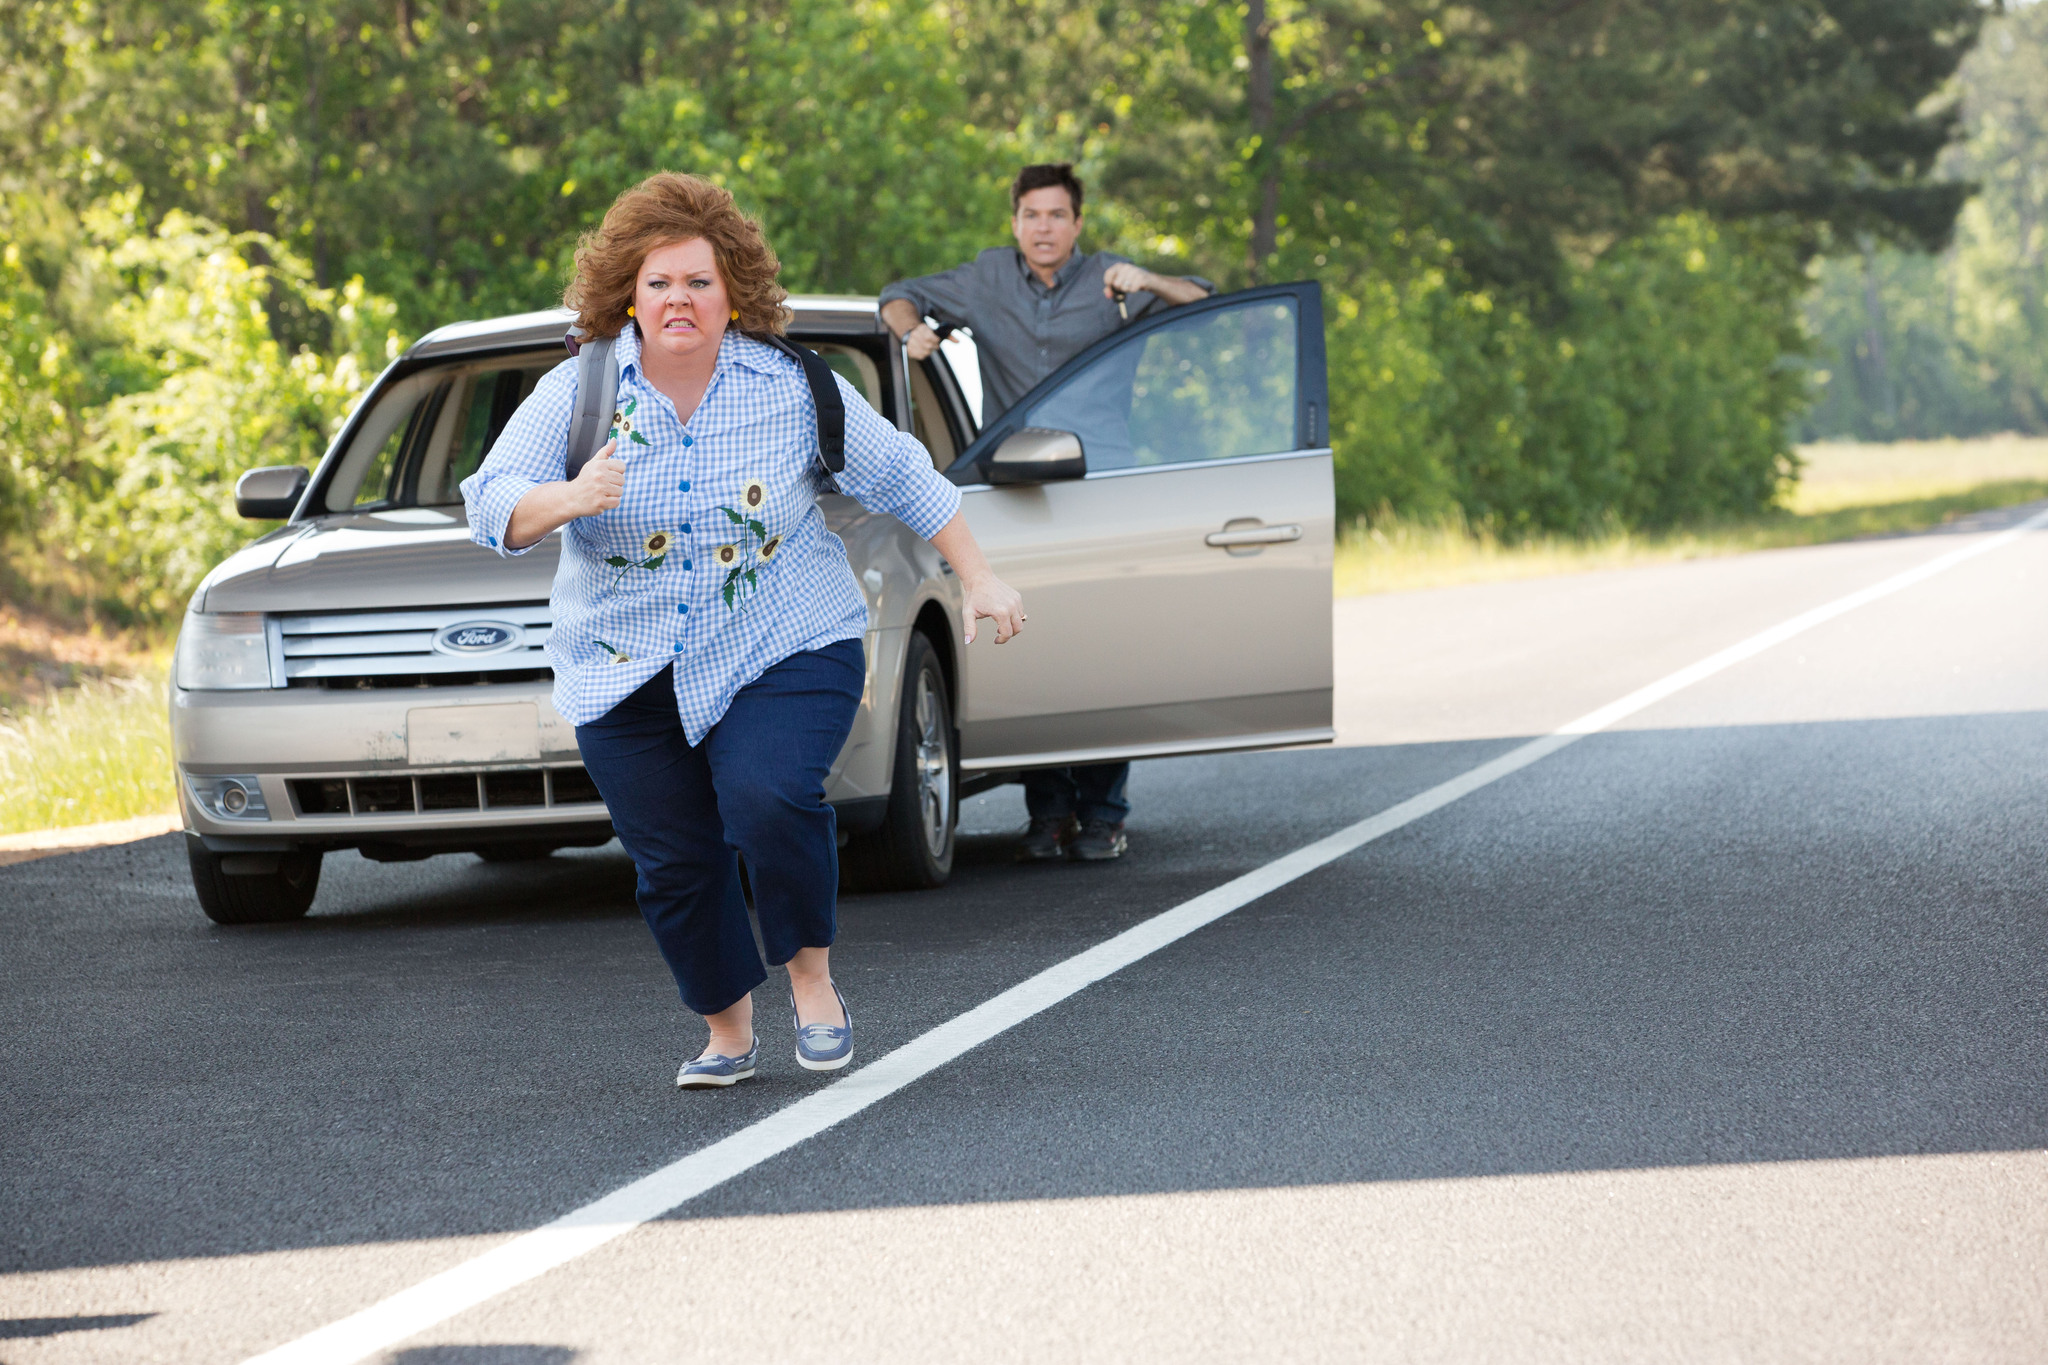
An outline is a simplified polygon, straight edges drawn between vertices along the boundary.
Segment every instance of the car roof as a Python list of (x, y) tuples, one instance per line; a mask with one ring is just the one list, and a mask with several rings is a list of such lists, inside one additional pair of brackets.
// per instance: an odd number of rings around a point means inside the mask
[[(574, 322), (575, 313), (565, 307), (482, 320), (460, 322), (437, 328), (419, 339), (406, 351), (406, 358), (417, 359), (533, 345), (559, 345)], [(880, 330), (877, 300), (871, 295), (797, 295), (786, 300), (795, 315), (791, 330), (806, 334), (868, 334)]]

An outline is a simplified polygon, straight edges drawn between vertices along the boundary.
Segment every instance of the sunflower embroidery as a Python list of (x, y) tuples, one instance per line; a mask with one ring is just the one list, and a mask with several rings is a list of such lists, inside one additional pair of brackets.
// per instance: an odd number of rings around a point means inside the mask
[(721, 587), (721, 596), (729, 609), (738, 609), (749, 594), (759, 586), (758, 569), (767, 565), (782, 545), (785, 536), (779, 533), (772, 534), (758, 516), (768, 500), (768, 489), (762, 481), (750, 480), (744, 487), (741, 498), (744, 511), (721, 506), (720, 510), (734, 527), (744, 531), (754, 541), (751, 547), (738, 543), (721, 546), (715, 554), (716, 562), (727, 571)]
[(642, 445), (652, 444), (638, 431), (632, 418), (637, 406), (637, 398), (629, 398), (623, 406), (614, 412), (611, 430), (611, 439), (620, 442), (629, 441)]
[(607, 585), (600, 597), (608, 595), (635, 568), (648, 571), (657, 570), (666, 558), (675, 536), (668, 529), (650, 533), (643, 541), (641, 558), (636, 560), (626, 555), (607, 556), (604, 562), (618, 571), (611, 583)]

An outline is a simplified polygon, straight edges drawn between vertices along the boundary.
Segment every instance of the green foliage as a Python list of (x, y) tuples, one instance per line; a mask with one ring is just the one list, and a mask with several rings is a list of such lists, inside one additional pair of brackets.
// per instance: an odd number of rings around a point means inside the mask
[(1502, 535), (1594, 531), (1609, 525), (1656, 527), (1753, 513), (1771, 505), (1792, 467), (1783, 432), (1805, 402), (1803, 376), (1782, 361), (1803, 345), (1795, 306), (1798, 259), (1784, 243), (1718, 226), (1698, 215), (1679, 215), (1616, 247), (1572, 277), (1560, 317), (1548, 324), (1483, 292), (1456, 292), (1442, 271), (1421, 276), (1402, 295), (1389, 287), (1337, 295), (1330, 334), (1333, 380), (1333, 428), (1339, 453), (1339, 508), (1347, 517), (1387, 508), (1430, 517), (1453, 509)]
[(1964, 136), (1945, 162), (1948, 175), (1979, 184), (1982, 192), (1961, 211), (1953, 245), (1939, 257), (1864, 244), (1858, 254), (1824, 263), (1807, 309), (1817, 339), (1816, 406), (1803, 427), (1810, 436), (1851, 435), (1872, 439), (1974, 434), (1999, 431), (2048, 432), (2048, 6), (2034, 4), (1995, 19), (1959, 74)]
[[(78, 296), (71, 308), (25, 282), (26, 271), (10, 266), (8, 301), (20, 319), (21, 353), (41, 343), (32, 379), (12, 356), (3, 381), (24, 386), (19, 398), (10, 391), (4, 455), (42, 548), (70, 576), (127, 619), (162, 622), (177, 613), (202, 573), (249, 536), (231, 508), (233, 480), (258, 464), (314, 464), (351, 402), (398, 349), (391, 305), (367, 293), (359, 279), (333, 291), (314, 286), (305, 262), (258, 234), (234, 234), (174, 209), (150, 232), (138, 222), (132, 192), (85, 213), (82, 243), (64, 270)], [(273, 326), (280, 315), (317, 328), (329, 344), (327, 353), (285, 348)]]
[[(1063, 0), (762, 0), (741, 10), (674, 0), (404, 0), (0, 0), (0, 527), (38, 563), (142, 619), (173, 612), (199, 569), (244, 533), (226, 509), (232, 478), (250, 465), (310, 460), (398, 332), (557, 300), (576, 244), (619, 191), (656, 169), (692, 170), (726, 183), (768, 229), (793, 290), (866, 292), (1005, 240), (1003, 184), (1022, 160), (1074, 159), (1089, 178), (1088, 243), (1226, 284), (1314, 276), (1328, 290), (1334, 431), (1344, 510), (1461, 514), (1506, 536), (1734, 515), (1769, 503), (1791, 463), (1782, 432), (1800, 404), (1795, 262), (1818, 245), (1941, 242), (1967, 187), (1929, 175), (1956, 117), (1941, 93), (1987, 12), (1974, 0), (1462, 0), (1173, 0), (1123, 7)], [(1972, 209), (1954, 259), (1984, 299), (2025, 301), (2041, 254), (2014, 225), (2040, 202), (2016, 191)], [(1968, 111), (1973, 176), (1992, 181), (2041, 120), (2023, 63)], [(2033, 314), (2000, 305), (1945, 323), (1958, 354), (2045, 353)], [(2007, 408), (2040, 385), (1995, 377), (1982, 387)]]

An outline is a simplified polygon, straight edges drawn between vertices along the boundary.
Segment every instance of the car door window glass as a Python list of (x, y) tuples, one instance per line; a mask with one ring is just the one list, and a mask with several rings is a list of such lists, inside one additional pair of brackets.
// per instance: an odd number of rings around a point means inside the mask
[(952, 464), (958, 453), (953, 432), (938, 388), (934, 381), (929, 362), (912, 362), (910, 368), (912, 395), (911, 404), (913, 435), (929, 452), (937, 469), (943, 470)]
[(1293, 298), (1265, 298), (1234, 307), (1196, 311), (1171, 320), (1098, 358), (1026, 414), (1025, 425), (1079, 434), (1090, 472), (1286, 452), (1297, 448), (1297, 311)]
[(836, 373), (849, 382), (878, 413), (884, 410), (880, 369), (872, 357), (859, 348), (839, 343), (815, 342), (799, 342), (814, 349)]

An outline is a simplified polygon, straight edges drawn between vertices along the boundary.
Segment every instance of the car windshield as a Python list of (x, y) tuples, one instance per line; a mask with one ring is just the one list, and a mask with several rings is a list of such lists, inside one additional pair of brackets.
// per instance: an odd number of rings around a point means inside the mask
[[(381, 512), (406, 508), (460, 505), (462, 481), (476, 471), (517, 408), (544, 375), (565, 358), (559, 347), (467, 360), (418, 372), (382, 388), (358, 425), (327, 486), (323, 505), (329, 512)], [(801, 342), (818, 350), (834, 370), (853, 384), (886, 419), (894, 421), (894, 404), (882, 376), (887, 357), (881, 338), (850, 339), (800, 338)], [(929, 375), (916, 374), (918, 432), (941, 468), (953, 461), (959, 442), (942, 416), (942, 403)]]
[(420, 372), (383, 389), (358, 427), (327, 490), (325, 503), (329, 511), (370, 510), (460, 504), (460, 482), (476, 470), (515, 410), (543, 375), (563, 358), (559, 348), (541, 352), (470, 361)]

